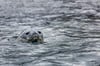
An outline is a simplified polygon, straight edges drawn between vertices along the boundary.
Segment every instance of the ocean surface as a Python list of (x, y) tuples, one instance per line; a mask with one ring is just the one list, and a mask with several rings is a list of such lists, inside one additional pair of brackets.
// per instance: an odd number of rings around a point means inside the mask
[[(100, 0), (0, 0), (0, 66), (100, 66)], [(20, 34), (21, 31), (29, 28), (31, 28), (42, 31), (44, 36), (44, 41), (46, 42), (42, 44), (30, 43), (25, 43), (14, 40), (16, 39), (11, 39), (9, 42), (8, 38), (10, 38), (16, 35)]]

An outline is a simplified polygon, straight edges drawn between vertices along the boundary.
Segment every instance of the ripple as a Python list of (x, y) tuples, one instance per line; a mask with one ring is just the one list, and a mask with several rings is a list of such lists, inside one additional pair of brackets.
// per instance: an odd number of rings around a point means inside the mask
[[(1, 0), (0, 3), (0, 48), (0, 66), (45, 66), (98, 66), (100, 65), (99, 61), (100, 55), (100, 30), (99, 28), (100, 24), (99, 25), (100, 17), (100, 6), (99, 8), (100, 1), (96, 0), (75, 0), (77, 1), (71, 0), (65, 0), (67, 1), (61, 0), (33, 0), (25, 0), (17, 1)], [(45, 43), (41, 44), (35, 44), (18, 42), (13, 39), (9, 41), (8, 38), (18, 35), (19, 35), (22, 30), (26, 29), (31, 28), (37, 29), (42, 31), (44, 35), (44, 39)]]

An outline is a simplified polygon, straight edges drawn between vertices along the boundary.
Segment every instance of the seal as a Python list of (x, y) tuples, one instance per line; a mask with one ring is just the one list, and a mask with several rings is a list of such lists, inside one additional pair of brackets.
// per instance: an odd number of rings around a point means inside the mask
[(32, 29), (30, 29), (22, 31), (18, 37), (17, 36), (17, 40), (24, 42), (26, 42), (30, 43), (31, 41), (31, 43), (35, 42), (42, 43), (44, 42), (43, 35), (44, 34), (40, 31)]

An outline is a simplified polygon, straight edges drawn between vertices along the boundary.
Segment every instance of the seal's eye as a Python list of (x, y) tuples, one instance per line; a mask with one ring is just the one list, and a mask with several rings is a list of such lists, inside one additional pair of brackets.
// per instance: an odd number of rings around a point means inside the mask
[(28, 35), (30, 33), (28, 32), (24, 34)]
[(38, 31), (39, 34), (41, 34), (41, 31)]

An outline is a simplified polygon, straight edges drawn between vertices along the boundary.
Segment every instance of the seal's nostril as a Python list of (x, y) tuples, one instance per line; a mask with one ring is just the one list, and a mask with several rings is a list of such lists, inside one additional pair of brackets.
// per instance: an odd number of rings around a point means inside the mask
[(28, 32), (25, 34), (28, 35), (30, 33)]
[(38, 31), (39, 34), (41, 34), (41, 31)]

